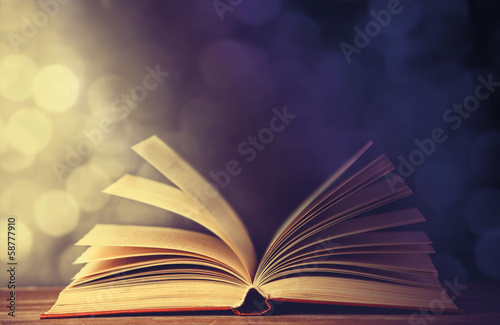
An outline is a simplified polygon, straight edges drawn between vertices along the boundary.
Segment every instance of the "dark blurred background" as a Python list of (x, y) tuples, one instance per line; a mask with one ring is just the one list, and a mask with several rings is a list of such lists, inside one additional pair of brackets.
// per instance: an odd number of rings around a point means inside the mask
[[(18, 52), (12, 51), (12, 39), (4, 39), (0, 60), (12, 55), (28, 57), (35, 65), (33, 98), (1, 96), (3, 128), (8, 129), (16, 109), (36, 105), (51, 125), (33, 136), (50, 133), (46, 144), (24, 153), (7, 135), (5, 157), (14, 157), (13, 162), (3, 164), (0, 203), (2, 217), (16, 215), (24, 230), (24, 272), (20, 281), (25, 285), (65, 284), (79, 268), (69, 265), (83, 250), (72, 245), (97, 223), (116, 223), (194, 227), (190, 222), (166, 212), (100, 193), (101, 189), (126, 172), (163, 181), (163, 177), (128, 148), (156, 133), (210, 180), (210, 173), (225, 169), (229, 160), (236, 160), (243, 170), (220, 191), (244, 220), (260, 257), (275, 231), (293, 209), (355, 151), (372, 138), (376, 150), (387, 155), (404, 173), (403, 177), (415, 193), (410, 204), (417, 205), (429, 222), (422, 227), (434, 241), (434, 261), (442, 278), (475, 281), (500, 280), (500, 121), (499, 117), (500, 83), (500, 2), (492, 1), (337, 0), (333, 1), (240, 0), (140, 1), (123, 0), (75, 1), (59, 5), (59, 9), (29, 42), (18, 43)], [(42, 67), (55, 64), (68, 68), (76, 81), (74, 101), (56, 111), (45, 108), (55, 94), (39, 93)], [(239, 145), (268, 126), (276, 111), (282, 112), (285, 106), (287, 113), (297, 115), (252, 158), (238, 151)], [(106, 117), (113, 119), (115, 129), (100, 140), (74, 169), (55, 169), (86, 137)], [(123, 104), (135, 86), (142, 85), (148, 67), (170, 73), (155, 89), (147, 91), (131, 110), (112, 108), (114, 99)], [(57, 199), (67, 210), (56, 212), (43, 205)], [(6, 33), (15, 32), (22, 36), (22, 23), (2, 27)], [(27, 9), (27, 17), (43, 9), (36, 5)], [(21, 168), (15, 159), (32, 159)], [(440, 141), (430, 140), (437, 131)]]

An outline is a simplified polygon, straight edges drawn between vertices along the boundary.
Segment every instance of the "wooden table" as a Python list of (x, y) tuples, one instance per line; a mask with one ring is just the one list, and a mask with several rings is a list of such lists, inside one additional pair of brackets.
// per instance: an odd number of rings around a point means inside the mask
[(181, 324), (185, 325), (198, 324), (226, 324), (230, 323), (245, 324), (259, 324), (263, 323), (284, 324), (367, 324), (383, 325), (400, 324), (431, 324), (435, 325), (444, 324), (472, 324), (476, 325), (487, 324), (496, 325), (500, 324), (500, 283), (470, 284), (456, 300), (457, 305), (465, 311), (465, 315), (437, 315), (432, 318), (418, 318), (411, 321), (410, 317), (412, 313), (403, 311), (360, 308), (325, 305), (321, 306), (311, 305), (283, 304), (278, 306), (272, 316), (236, 316), (223, 312), (201, 313), (180, 313), (126, 317), (106, 317), (39, 320), (38, 316), (50, 308), (55, 301), (61, 288), (25, 288), (16, 290), (16, 318), (8, 316), (5, 300), (8, 296), (8, 292), (5, 288), (0, 290), (1, 303), (0, 308), (0, 320), (1, 324), (83, 324)]

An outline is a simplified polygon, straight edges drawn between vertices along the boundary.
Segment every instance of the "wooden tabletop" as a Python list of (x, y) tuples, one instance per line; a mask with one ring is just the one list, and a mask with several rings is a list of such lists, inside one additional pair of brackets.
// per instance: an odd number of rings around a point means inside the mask
[(271, 316), (237, 316), (224, 312), (198, 313), (177, 313), (134, 316), (70, 318), (66, 319), (39, 319), (39, 315), (48, 310), (55, 301), (61, 288), (25, 288), (16, 290), (16, 318), (6, 315), (9, 311), (5, 303), (10, 291), (4, 289), (0, 289), (1, 309), (0, 320), (1, 324), (85, 324), (181, 324), (185, 325), (198, 324), (226, 324), (230, 323), (243, 324), (269, 323), (278, 324), (373, 324), (377, 325), (406, 324), (431, 324), (436, 325), (445, 324), (456, 325), (454, 324), (495, 325), (500, 324), (500, 283), (483, 283), (479, 284), (470, 284), (456, 300), (456, 304), (465, 311), (465, 315), (425, 314), (415, 315), (411, 312), (404, 311), (360, 308), (325, 305), (321, 306), (284, 303), (276, 307)]

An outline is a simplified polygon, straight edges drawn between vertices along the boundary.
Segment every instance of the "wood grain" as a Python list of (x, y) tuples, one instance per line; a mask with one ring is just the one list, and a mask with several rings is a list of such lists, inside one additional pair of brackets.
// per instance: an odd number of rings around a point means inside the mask
[[(236, 316), (228, 312), (173, 313), (167, 314), (83, 318), (51, 319), (40, 320), (39, 315), (49, 309), (56, 299), (61, 288), (24, 288), (16, 290), (16, 318), (7, 315), (8, 310), (6, 304), (2, 303), (0, 309), (0, 324), (79, 324), (184, 324), (263, 324), (267, 323), (278, 324), (364, 324), (387, 325), (396, 324), (431, 324), (435, 325), (448, 324), (487, 324), (495, 325), (500, 324), (500, 283), (470, 284), (456, 300), (457, 305), (465, 311), (465, 315), (439, 315), (427, 314), (428, 317), (411, 315), (415, 312), (406, 312), (399, 310), (388, 310), (354, 307), (306, 305), (286, 303), (276, 306), (272, 314), (268, 316)], [(0, 297), (3, 302), (9, 296), (7, 289), (0, 289)]]

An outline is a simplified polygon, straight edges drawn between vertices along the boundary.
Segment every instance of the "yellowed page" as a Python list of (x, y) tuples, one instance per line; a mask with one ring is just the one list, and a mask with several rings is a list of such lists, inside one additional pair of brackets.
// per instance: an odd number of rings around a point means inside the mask
[(144, 311), (157, 309), (166, 310), (179, 308), (190, 309), (216, 307), (237, 307), (242, 304), (248, 288), (221, 282), (196, 280), (174, 280), (176, 281), (155, 282), (130, 285), (97, 286), (87, 287), (67, 288), (62, 291), (56, 303), (46, 314), (98, 313), (113, 311)]
[(233, 251), (223, 242), (219, 239), (212, 236), (191, 231), (173, 228), (123, 225), (108, 225), (98, 224), (75, 245), (144, 247), (181, 250), (203, 255), (232, 267), (246, 279), (246, 270)]
[(198, 223), (211, 231), (231, 247), (234, 247), (230, 238), (215, 217), (209, 214), (207, 210), (198, 208), (193, 202), (192, 198), (179, 189), (169, 185), (141, 177), (126, 174), (122, 177), (103, 191), (103, 192), (141, 202), (167, 210), (183, 216), (192, 220)]
[(201, 214), (205, 210), (219, 226), (225, 234), (228, 241), (229, 246), (235, 251), (245, 267), (251, 278), (254, 275), (257, 263), (255, 252), (253, 245), (247, 232), (242, 222), (231, 207), (209, 182), (208, 182), (174, 151), (157, 137), (153, 136), (133, 147), (136, 152), (170, 180), (192, 199), (192, 205), (199, 209)]
[(434, 288), (414, 287), (410, 286), (364, 280), (317, 276), (311, 276), (307, 277), (294, 277), (277, 280), (264, 285), (259, 288), (268, 298), (275, 299), (280, 299), (338, 303), (345, 304), (401, 307), (410, 308), (428, 308), (430, 303), (435, 299), (443, 303), (446, 311), (458, 311), (458, 309), (442, 288), (438, 287)]
[(165, 249), (144, 247), (133, 247), (111, 246), (89, 246), (82, 255), (75, 260), (72, 264), (81, 264), (96, 261), (106, 260), (130, 257), (158, 255), (178, 255), (180, 254), (188, 256), (202, 256), (189, 252), (169, 249)]
[(311, 204), (334, 182), (350, 167), (364, 154), (374, 142), (370, 141), (352, 157), (348, 160), (336, 171), (332, 175), (313, 193), (300, 205), (296, 209), (286, 220), (281, 226), (276, 233), (274, 237), (269, 245), (270, 248), (278, 237), (303, 211)]

